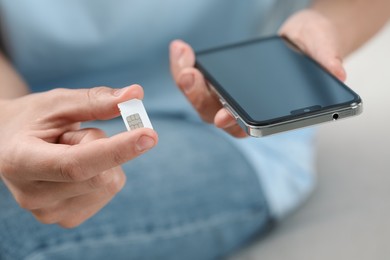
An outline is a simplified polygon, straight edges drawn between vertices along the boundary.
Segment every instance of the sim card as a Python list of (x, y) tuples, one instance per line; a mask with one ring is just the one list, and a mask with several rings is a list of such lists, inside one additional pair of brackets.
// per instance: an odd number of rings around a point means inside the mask
[(119, 103), (118, 106), (120, 110), (122, 118), (125, 124), (128, 131), (129, 131), (140, 128), (148, 128), (153, 129), (152, 125), (141, 100), (137, 99), (133, 99), (122, 103)]

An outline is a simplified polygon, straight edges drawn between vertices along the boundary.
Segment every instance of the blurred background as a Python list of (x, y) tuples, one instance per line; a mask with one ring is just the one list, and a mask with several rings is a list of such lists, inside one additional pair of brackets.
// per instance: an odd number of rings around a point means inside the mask
[(318, 260), (327, 259), (390, 259), (390, 107), (390, 23), (380, 33), (363, 47), (348, 58), (345, 63), (348, 75), (347, 84), (362, 96), (364, 104), (364, 111), (362, 115), (354, 118), (320, 126), (317, 140), (318, 146), (318, 186), (311, 198), (300, 208), (283, 222), (267, 237), (256, 243), (232, 258), (236, 260), (251, 259), (287, 259), (291, 260), (314, 259)]

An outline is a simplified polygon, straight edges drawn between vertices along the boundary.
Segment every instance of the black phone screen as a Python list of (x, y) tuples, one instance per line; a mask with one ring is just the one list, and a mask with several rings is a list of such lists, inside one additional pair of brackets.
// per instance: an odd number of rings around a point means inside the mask
[(221, 94), (232, 107), (247, 117), (248, 121), (258, 125), (262, 124), (273, 123), (284, 120), (288, 117), (297, 117), (335, 107), (346, 106), (360, 101), (360, 97), (340, 81), (334, 77), (314, 61), (292, 46), (286, 39), (279, 37), (270, 37), (270, 38), (254, 40), (243, 43), (209, 50), (197, 53), (197, 66), (211, 83)]

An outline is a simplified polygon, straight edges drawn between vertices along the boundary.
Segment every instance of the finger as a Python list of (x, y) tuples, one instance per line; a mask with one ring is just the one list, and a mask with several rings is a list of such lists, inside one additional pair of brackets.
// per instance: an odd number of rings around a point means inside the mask
[(89, 180), (81, 182), (50, 182), (44, 181), (26, 182), (16, 181), (7, 184), (15, 199), (21, 207), (28, 210), (32, 210), (44, 208), (55, 205), (59, 202), (70, 198), (94, 192), (105, 187), (113, 181), (114, 175), (119, 172), (123, 173), (121, 167), (117, 167), (99, 174)]
[[(113, 180), (113, 175), (117, 172), (122, 172), (121, 167), (117, 167), (98, 174), (90, 179), (82, 182), (72, 183), (74, 182), (51, 182), (43, 181), (25, 182), (25, 180), (10, 183), (13, 195), (21, 207), (29, 210), (43, 208), (47, 207), (56, 203), (59, 201), (84, 194), (90, 193), (109, 184)], [(67, 132), (60, 138), (60, 142), (66, 144), (73, 145), (90, 142), (96, 140), (107, 137), (104, 132), (95, 128), (87, 128), (75, 131)]]
[(72, 228), (79, 225), (89, 218), (94, 215), (106, 205), (124, 186), (126, 181), (126, 176), (122, 173), (120, 174), (116, 174), (112, 182), (104, 188), (92, 193), (85, 195), (83, 195), (66, 200), (49, 207), (41, 209), (32, 210), (33, 215), (41, 222), (47, 224), (52, 224), (56, 223), (66, 228)]
[(195, 54), (192, 48), (186, 43), (180, 40), (174, 40), (170, 45), (170, 66), (173, 77), (176, 83), (180, 75), (182, 69), (194, 67), (195, 63)]
[(248, 137), (247, 133), (237, 124), (234, 125), (226, 128), (224, 128), (224, 132), (225, 131), (231, 135), (237, 138), (243, 138)]
[(152, 129), (143, 128), (129, 132), (125, 132), (109, 138), (100, 139), (95, 141), (70, 147), (66, 151), (59, 164), (58, 172), (60, 172), (60, 177), (66, 181), (83, 181), (91, 178), (98, 173), (118, 166), (128, 161), (133, 159), (142, 154), (156, 145), (158, 140), (157, 135)]
[(217, 112), (222, 106), (217, 97), (210, 89), (206, 84), (205, 80), (203, 76), (197, 69), (191, 68), (187, 68), (182, 70), (178, 79), (177, 83), (179, 87), (190, 102), (205, 122), (211, 123), (214, 121), (214, 117)]
[(60, 182), (78, 182), (85, 181), (107, 170), (118, 166), (144, 153), (156, 145), (158, 141), (157, 133), (151, 129), (142, 128), (128, 132), (124, 132), (109, 138), (104, 138), (85, 143), (70, 146), (68, 145), (50, 144), (40, 141), (33, 142), (29, 141), (31, 145), (31, 149), (24, 149), (19, 157), (26, 158), (20, 164), (20, 168), (25, 170), (21, 176), (20, 170), (14, 174), (21, 179)]
[(57, 89), (44, 93), (48, 96), (46, 100), (49, 100), (51, 109), (50, 113), (46, 120), (51, 121), (62, 119), (72, 122), (79, 122), (95, 120), (104, 120), (113, 118), (119, 115), (119, 111), (117, 104), (127, 100), (136, 98), (142, 100), (144, 95), (142, 87), (138, 85), (133, 85), (122, 89), (114, 89), (106, 87), (97, 87), (89, 89), (79, 89), (75, 90), (71, 89)]
[(342, 81), (346, 81), (346, 72), (343, 66), (342, 60), (341, 56), (338, 51), (335, 43), (334, 43), (329, 40), (323, 39), (322, 36), (317, 36), (320, 38), (315, 41), (308, 41), (304, 42), (297, 40), (297, 42), (301, 49), (303, 49), (306, 54), (310, 56), (320, 64), (327, 70), (332, 74)]
[(211, 123), (213, 122), (215, 113), (221, 108), (221, 104), (216, 96), (206, 84), (206, 82), (202, 74), (197, 69), (193, 68), (195, 63), (195, 55), (193, 49), (186, 43), (177, 39), (170, 44), (170, 61), (172, 74), (174, 79), (179, 87), (193, 106), (197, 111), (202, 119), (206, 122)]
[(323, 66), (327, 70), (342, 81), (346, 81), (346, 73), (342, 63), (342, 58), (343, 56), (338, 43), (334, 28), (330, 22), (322, 16), (310, 11), (302, 11), (288, 19), (280, 29), (279, 34), (286, 37), (299, 47), (303, 52), (310, 56)]
[(301, 39), (292, 40), (300, 49), (315, 60), (320, 64), (327, 70), (332, 74), (342, 81), (346, 81), (346, 72), (343, 66), (341, 55), (337, 51), (337, 49), (334, 44), (325, 39), (317, 39), (317, 41), (304, 41)]
[(83, 181), (91, 178), (96, 175), (96, 174), (121, 165), (126, 162), (133, 159), (142, 154), (156, 145), (158, 141), (157, 133), (151, 129), (143, 128), (141, 129), (137, 129), (130, 132), (125, 132), (109, 138), (105, 138), (82, 144), (71, 146), (67, 149), (59, 164), (59, 169), (58, 169), (65, 181)]
[(234, 125), (235, 123), (236, 125), (236, 119), (232, 116), (230, 112), (229, 112), (224, 108), (218, 111), (215, 116), (214, 123), (218, 128), (226, 128)]
[(248, 136), (244, 130), (240, 127), (233, 116), (225, 109), (220, 109), (222, 110), (219, 110), (215, 117), (215, 119), (214, 123), (217, 127), (222, 129), (231, 135), (238, 138), (243, 138)]
[(248, 135), (239, 127), (233, 118), (233, 122), (231, 116), (228, 120), (232, 126), (223, 125), (227, 123), (215, 119), (215, 115), (222, 107), (217, 96), (213, 93), (207, 85), (203, 75), (198, 70), (193, 68), (195, 61), (195, 55), (193, 49), (183, 41), (177, 40), (171, 43), (170, 48), (170, 57), (171, 71), (174, 79), (179, 87), (193, 106), (196, 109), (203, 120), (209, 123), (215, 122), (222, 124), (216, 127), (225, 128), (225, 131), (237, 137), (244, 137)]
[(314, 59), (318, 61), (321, 65), (337, 78), (341, 81), (345, 81), (347, 77), (346, 70), (345, 72), (341, 58), (339, 57), (335, 54), (328, 54), (327, 55), (325, 51), (318, 51), (312, 55)]
[(64, 206), (68, 208), (68, 215), (59, 222), (57, 223), (61, 226), (65, 228), (73, 228), (81, 224), (88, 219), (94, 215), (110, 202), (117, 193), (121, 191), (124, 186), (126, 182), (126, 177), (124, 173), (116, 175), (112, 183), (100, 191), (95, 194), (90, 194), (83, 196), (79, 198), (73, 198), (67, 201)]
[(71, 145), (75, 145), (89, 142), (107, 137), (105, 133), (101, 130), (96, 128), (84, 128), (74, 131), (70, 131), (65, 133), (59, 138), (58, 143), (63, 144)]

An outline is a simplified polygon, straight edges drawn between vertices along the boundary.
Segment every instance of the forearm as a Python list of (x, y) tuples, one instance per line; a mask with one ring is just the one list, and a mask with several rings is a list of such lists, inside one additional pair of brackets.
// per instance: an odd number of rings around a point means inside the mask
[(314, 0), (312, 4), (311, 8), (329, 19), (330, 22), (333, 23), (337, 31), (340, 47), (343, 56), (343, 58), (358, 48), (380, 30), (390, 17), (390, 0)]
[(28, 93), (28, 88), (26, 84), (20, 76), (8, 61), (4, 55), (0, 51), (0, 99), (8, 99), (18, 97), (24, 95)]

